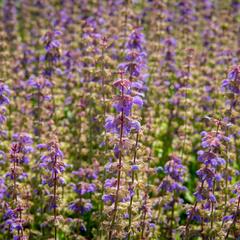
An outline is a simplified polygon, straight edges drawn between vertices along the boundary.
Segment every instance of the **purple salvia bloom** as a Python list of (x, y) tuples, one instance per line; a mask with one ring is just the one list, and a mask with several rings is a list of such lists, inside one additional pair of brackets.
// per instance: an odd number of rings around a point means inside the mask
[(9, 97), (10, 93), (10, 91), (7, 85), (3, 83), (0, 83), (0, 106), (7, 105), (11, 102), (10, 101), (8, 97)]
[(228, 77), (222, 81), (222, 90), (224, 91), (228, 91), (236, 94), (240, 94), (240, 67), (238, 66), (236, 67), (235, 67), (228, 73)]
[(73, 171), (72, 173), (73, 175), (78, 177), (79, 178), (79, 182), (75, 184), (71, 184), (75, 193), (77, 193), (78, 197), (72, 202), (70, 203), (69, 208), (74, 212), (83, 214), (92, 210), (93, 206), (92, 205), (91, 199), (88, 199), (89, 195), (90, 196), (97, 191), (97, 185), (91, 181), (97, 179), (99, 172), (99, 165), (98, 161), (95, 160), (91, 166), (85, 168), (81, 168), (80, 167), (78, 171)]
[[(59, 144), (56, 138), (54, 138), (54, 139), (46, 144), (43, 144), (36, 146), (40, 149), (44, 151), (43, 155), (41, 156), (39, 166), (44, 172), (42, 176), (42, 183), (43, 185), (47, 184), (50, 188), (55, 188), (60, 185), (60, 186), (65, 184), (65, 180), (63, 179), (62, 174), (65, 170), (66, 166), (64, 162), (63, 161), (63, 154), (61, 150), (60, 149)], [(57, 196), (50, 196), (50, 205), (49, 203), (50, 208), (57, 208)]]
[(132, 49), (136, 49), (140, 51), (144, 50), (143, 49), (143, 46), (145, 42), (144, 36), (141, 32), (142, 29), (140, 28), (135, 29), (131, 34), (130, 33), (129, 39), (127, 43), (126, 47), (131, 50)]
[(182, 187), (183, 178), (186, 171), (186, 168), (182, 165), (181, 160), (181, 159), (176, 156), (172, 155), (171, 160), (166, 163), (164, 167), (164, 171), (166, 175), (166, 176), (162, 181), (158, 189), (161, 190), (168, 192), (179, 191), (185, 191), (186, 189), (183, 185)]
[(104, 196), (103, 194), (102, 200), (105, 201), (103, 202), (108, 204), (111, 203), (111, 205), (114, 201), (114, 197), (115, 196), (106, 194)]

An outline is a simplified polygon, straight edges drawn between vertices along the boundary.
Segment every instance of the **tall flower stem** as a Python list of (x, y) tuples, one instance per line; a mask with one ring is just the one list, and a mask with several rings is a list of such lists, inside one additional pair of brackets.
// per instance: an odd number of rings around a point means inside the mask
[[(57, 191), (57, 174), (55, 170), (54, 175), (54, 195), (53, 199), (54, 203), (53, 202), (54, 208), (54, 239), (57, 240), (57, 229), (56, 225), (57, 209), (56, 199)], [(58, 157), (54, 156), (54, 167), (56, 164), (57, 158)]]
[[(186, 143), (187, 135), (187, 120), (186, 122), (187, 115), (187, 111), (186, 107), (187, 103), (187, 99), (188, 91), (187, 86), (185, 86), (186, 90), (185, 88), (184, 95), (184, 136), (183, 143), (181, 151), (181, 159), (183, 159), (183, 155)], [(190, 51), (189, 56), (187, 56), (187, 78), (186, 80), (187, 84), (188, 84), (190, 80), (191, 64), (191, 53)]]
[(173, 193), (173, 202), (171, 214), (170, 225), (170, 238), (172, 239), (173, 230), (172, 232), (173, 229), (174, 217), (174, 212), (175, 208), (174, 210), (175, 204), (175, 190)]
[[(121, 175), (122, 157), (122, 144), (123, 136), (124, 118), (124, 109), (122, 108), (121, 114), (121, 118), (120, 135), (119, 141), (120, 149), (118, 161), (118, 168), (117, 183), (117, 187), (115, 197), (114, 207), (113, 212), (113, 218), (111, 223), (109, 235), (108, 239), (110, 240), (112, 239), (113, 227), (114, 227), (117, 213), (118, 203), (119, 193), (120, 185)], [(121, 97), (123, 98), (124, 96), (124, 88), (122, 85)], [(121, 74), (121, 79), (123, 79), (122, 72)]]
[(147, 193), (145, 193), (144, 198), (144, 202), (143, 207), (144, 205), (143, 209), (142, 222), (142, 223), (141, 239), (144, 239), (144, 235), (145, 227), (146, 224), (145, 223), (146, 215), (147, 211), (146, 211), (145, 207), (147, 203)]
[(51, 218), (53, 222), (52, 225), (53, 230), (54, 228), (54, 239), (57, 240), (58, 229), (56, 224), (57, 220), (58, 206), (58, 187), (64, 185), (65, 181), (63, 177), (61, 177), (61, 175), (64, 171), (66, 166), (64, 162), (63, 161), (63, 154), (59, 147), (59, 145), (58, 140), (56, 136), (54, 136), (51, 141), (50, 141), (46, 144), (41, 144), (37, 145), (38, 149), (42, 149), (46, 152), (41, 156), (41, 161), (38, 166), (44, 170), (42, 177), (42, 182), (52, 188), (50, 192), (52, 193), (49, 196), (49, 205), (50, 209), (53, 209), (52, 217)]
[[(105, 80), (104, 71), (105, 65), (104, 63), (105, 51), (104, 49), (105, 45), (102, 46), (101, 55), (101, 77), (102, 79), (101, 84), (102, 98), (103, 108), (104, 120), (106, 117), (106, 103), (105, 88)], [(106, 39), (102, 40), (105, 41), (105, 40)]]
[[(229, 151), (230, 145), (228, 142), (226, 149), (227, 157), (224, 171), (225, 173), (225, 187), (224, 204), (225, 207), (224, 212), (224, 216), (226, 215), (227, 209), (228, 193), (228, 174), (229, 158)], [(229, 112), (229, 118), (231, 118), (232, 114), (233, 105), (234, 101), (234, 98), (231, 99), (231, 100)], [(226, 131), (226, 135), (228, 135), (228, 132), (229, 128), (227, 127)], [(224, 223), (222, 220), (222, 227)]]
[[(198, 203), (196, 200), (195, 203), (191, 211), (188, 220), (187, 218), (187, 222), (185, 228), (185, 236), (184, 240), (185, 239), (187, 240), (188, 238), (188, 234), (189, 226), (194, 214), (196, 208)], [(200, 189), (199, 191), (201, 194), (204, 184), (205, 180), (204, 179), (201, 183)]]
[[(128, 233), (128, 240), (130, 240), (131, 232), (132, 216), (132, 204), (134, 195), (132, 195), (130, 200), (129, 209), (129, 218)], [(134, 153), (133, 164), (137, 163), (136, 162), (137, 151), (139, 138), (139, 133), (137, 133), (136, 136), (135, 149)], [(132, 176), (131, 186), (133, 187), (135, 179), (135, 175), (133, 170), (132, 173), (132, 174), (131, 178)]]
[(240, 204), (240, 197), (238, 197), (237, 209), (235, 214), (234, 217), (234, 218), (229, 228), (225, 237), (225, 240), (227, 240), (230, 233), (230, 231), (232, 227), (236, 222), (239, 212)]
[(125, 0), (125, 6), (126, 4), (125, 8), (126, 14), (125, 13), (124, 26), (125, 26), (124, 31), (124, 39), (128, 38), (127, 37), (127, 35), (128, 25), (127, 27), (128, 23), (128, 12), (129, 4), (129, 0)]
[[(19, 207), (18, 204), (17, 183), (17, 174), (16, 170), (17, 172), (18, 162), (17, 151), (17, 147), (16, 144), (14, 148), (13, 146), (14, 151), (13, 158), (14, 159), (13, 164), (13, 174), (14, 180), (13, 178), (14, 183), (13, 190), (13, 206), (14, 204), (14, 199), (15, 201), (15, 207), (17, 208)], [(18, 232), (18, 236), (20, 236), (20, 230), (16, 231)], [(23, 231), (22, 234), (23, 236)], [(18, 213), (17, 214), (18, 216)]]
[[(214, 217), (214, 202), (212, 202), (211, 207), (211, 229), (213, 229)], [(213, 182), (213, 188), (212, 192), (214, 195), (215, 185), (215, 179)]]
[[(101, 79), (102, 77), (101, 86), (102, 97), (103, 109), (103, 116), (105, 120), (106, 118), (106, 104), (105, 87), (105, 81), (104, 70), (105, 66), (104, 59), (105, 55), (106, 39), (104, 38), (103, 40), (101, 52)], [(104, 193), (104, 184), (106, 177), (106, 171), (104, 168), (103, 172), (103, 176), (101, 190), (101, 200)], [(104, 127), (104, 132), (103, 139), (104, 145), (103, 154), (106, 155), (106, 130)], [(102, 220), (103, 215), (103, 211), (104, 207), (103, 201), (101, 201), (100, 206), (100, 217)], [(102, 227), (100, 227), (100, 240), (102, 237)], [(103, 221), (101, 220), (101, 225)]]

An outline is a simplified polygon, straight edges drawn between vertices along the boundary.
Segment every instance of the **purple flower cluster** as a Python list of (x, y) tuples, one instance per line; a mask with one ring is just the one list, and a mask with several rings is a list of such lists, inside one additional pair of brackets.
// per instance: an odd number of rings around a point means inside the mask
[(231, 231), (235, 237), (240, 235), (235, 231), (234, 227), (236, 228), (237, 223), (240, 209), (240, 182), (237, 182), (234, 186), (233, 194), (235, 195), (234, 197), (229, 200), (229, 205), (228, 212), (223, 218), (223, 224), (225, 223), (227, 224), (231, 221), (230, 225), (227, 225), (225, 239), (227, 239)]
[[(211, 202), (216, 202), (216, 199), (213, 193), (214, 189), (213, 188), (215, 181), (220, 182), (223, 176), (218, 171), (220, 167), (225, 165), (226, 161), (219, 155), (219, 149), (230, 140), (219, 130), (216, 131), (206, 132), (202, 132), (202, 144), (204, 150), (198, 151), (198, 160), (202, 163), (202, 167), (196, 172), (202, 184), (194, 195), (196, 196), (198, 202), (206, 199)], [(205, 188), (205, 183), (207, 184), (206, 189)]]
[[(48, 107), (49, 103), (53, 98), (52, 93), (53, 83), (46, 77), (42, 75), (38, 76), (32, 75), (26, 83), (27, 87), (30, 91), (30, 92), (27, 96), (27, 100), (32, 100), (33, 104), (33, 108), (32, 113), (35, 118), (35, 122), (39, 122), (40, 119), (43, 119), (43, 116), (50, 115), (52, 114), (48, 114), (48, 110), (53, 111), (52, 107)], [(37, 126), (39, 127), (35, 127), (35, 134), (39, 136), (39, 128), (41, 127)]]
[(30, 135), (26, 133), (19, 133), (13, 135), (13, 142), (11, 146), (10, 153), (10, 167), (8, 172), (5, 177), (12, 183), (12, 187), (5, 191), (6, 197), (10, 203), (7, 208), (3, 217), (5, 224), (5, 229), (7, 232), (8, 228), (13, 235), (14, 239), (25, 239), (23, 226), (27, 221), (23, 217), (23, 213), (26, 209), (22, 199), (24, 194), (19, 187), (19, 184), (23, 181), (29, 176), (24, 171), (24, 165), (29, 164), (29, 154), (33, 152), (33, 148), (32, 147), (33, 141)]
[(228, 74), (228, 75), (227, 79), (223, 80), (222, 85), (222, 90), (228, 91), (236, 94), (240, 94), (240, 67), (238, 66), (236, 67), (234, 67)]
[(130, 76), (130, 80), (133, 77), (139, 77), (142, 72), (146, 67), (146, 53), (144, 50), (144, 46), (143, 48), (145, 41), (144, 36), (141, 32), (141, 28), (136, 28), (130, 35), (127, 43), (126, 46), (127, 49), (125, 58), (126, 62), (122, 63), (119, 65), (119, 69), (120, 69)]
[(12, 235), (14, 240), (27, 240), (28, 238), (26, 235), (25, 237), (23, 233), (24, 229), (24, 224), (26, 224), (26, 220), (21, 217), (22, 212), (24, 209), (19, 206), (14, 209), (12, 209), (9, 207), (7, 208), (5, 213), (3, 217), (4, 222), (5, 220), (5, 226), (4, 224), (5, 231), (9, 230)]
[(49, 205), (51, 209), (56, 209), (57, 207), (57, 186), (62, 186), (65, 184), (65, 180), (62, 176), (62, 175), (65, 170), (66, 166), (64, 162), (63, 161), (63, 154), (61, 150), (60, 149), (59, 144), (56, 138), (53, 139), (53, 140), (46, 144), (40, 144), (36, 147), (39, 149), (44, 150), (44, 154), (41, 157), (40, 161), (39, 166), (44, 172), (42, 178), (42, 184), (45, 185), (47, 184), (49, 187), (53, 189), (54, 193), (49, 196), (50, 198)]
[(190, 26), (190, 24), (191, 22), (196, 20), (195, 11), (195, 2), (190, 0), (182, 0), (178, 2), (177, 5), (178, 6), (180, 15), (179, 20), (182, 24), (182, 25), (186, 25)]
[(42, 76), (38, 77), (34, 76), (31, 76), (27, 82), (27, 85), (30, 87), (39, 91), (43, 90), (45, 88), (51, 88), (53, 85), (50, 81)]
[(10, 92), (9, 88), (6, 84), (2, 83), (0, 83), (0, 105), (1, 107), (5, 105), (8, 105), (10, 102), (9, 98), (8, 98), (10, 94)]
[(165, 47), (164, 58), (165, 61), (170, 63), (172, 63), (170, 62), (175, 63), (176, 50), (177, 44), (176, 39), (172, 37), (168, 37), (170, 38), (165, 39), (163, 43)]
[(24, 173), (23, 168), (23, 166), (29, 164), (30, 160), (29, 159), (29, 154), (33, 152), (33, 148), (32, 146), (33, 142), (32, 138), (29, 134), (25, 133), (18, 133), (13, 135), (13, 142), (11, 146), (10, 153), (10, 160), (11, 164), (9, 172), (5, 176), (10, 179), (15, 181), (19, 180), (23, 180), (27, 177), (27, 173)]
[(52, 66), (59, 62), (61, 57), (60, 48), (61, 45), (59, 39), (58, 41), (58, 37), (62, 35), (62, 32), (57, 30), (51, 30), (47, 32), (46, 32), (44, 36), (41, 39), (44, 45), (46, 53), (45, 54), (42, 58), (42, 62), (43, 60), (46, 64), (46, 67), (43, 73), (44, 76), (47, 77), (51, 77), (54, 71), (53, 67)]
[[(196, 199), (195, 205), (187, 211), (188, 218), (186, 228), (186, 232), (188, 232), (188, 227), (191, 220), (202, 221), (207, 222), (211, 221), (211, 226), (213, 223), (213, 218), (214, 210), (217, 205), (217, 199), (216, 195), (220, 188), (218, 187), (224, 176), (223, 172), (223, 168), (226, 163), (225, 159), (221, 157), (220, 153), (222, 148), (226, 147), (229, 141), (229, 138), (225, 136), (223, 131), (221, 130), (222, 122), (218, 120), (213, 119), (213, 121), (217, 126), (217, 130), (214, 130), (207, 132), (206, 131), (202, 132), (202, 144), (203, 150), (198, 151), (198, 160), (202, 164), (200, 169), (196, 173), (200, 180), (200, 182), (194, 195)], [(204, 216), (204, 211), (209, 211), (211, 212), (210, 216)], [(198, 206), (198, 202), (202, 204), (202, 209)]]
[[(120, 79), (114, 82), (113, 86), (120, 91), (120, 94), (113, 99), (113, 106), (118, 114), (115, 118), (111, 116), (106, 119), (105, 129), (109, 132), (116, 134), (120, 136), (121, 134), (126, 137), (131, 131), (131, 130), (135, 130), (137, 133), (140, 129), (140, 123), (137, 121), (130, 118), (133, 106), (136, 105), (139, 107), (143, 107), (143, 101), (139, 92), (138, 94), (136, 90), (142, 83), (138, 81), (134, 82), (132, 77), (139, 77), (140, 73), (145, 69), (145, 62), (146, 54), (143, 49), (144, 37), (139, 28), (130, 33), (129, 39), (126, 45), (128, 49), (126, 56), (127, 62), (119, 65), (120, 73)], [(125, 79), (124, 74), (125, 76), (129, 75), (129, 77)], [(134, 91), (135, 95), (133, 97), (132, 95)]]
[(80, 181), (76, 184), (71, 184), (75, 193), (77, 193), (78, 197), (69, 205), (69, 208), (73, 211), (82, 215), (83, 214), (92, 210), (93, 206), (91, 202), (91, 199), (87, 198), (93, 193), (96, 192), (97, 188), (96, 184), (91, 181), (95, 181), (98, 177), (99, 171), (99, 164), (96, 160), (93, 164), (92, 168), (88, 167), (84, 168), (79, 168), (79, 170), (77, 171), (73, 171), (72, 174), (77, 177), (78, 177)]
[[(117, 178), (106, 179), (104, 186), (106, 193), (101, 197), (105, 204), (111, 206), (114, 202), (113, 215), (110, 226), (109, 239), (112, 239), (118, 212), (118, 202), (125, 202), (130, 200), (130, 204), (129, 211), (131, 216), (131, 207), (133, 199), (134, 191), (132, 187), (128, 187), (130, 193), (124, 192), (124, 186), (125, 182), (121, 177), (123, 162), (124, 153), (131, 147), (130, 141), (128, 139), (130, 133), (134, 131), (138, 134), (141, 128), (140, 122), (134, 119), (133, 110), (134, 104), (140, 109), (143, 105), (142, 95), (143, 83), (140, 79), (140, 75), (146, 67), (146, 54), (143, 45), (145, 40), (140, 28), (136, 28), (130, 35), (126, 44), (126, 53), (125, 62), (119, 65), (120, 78), (112, 84), (121, 93), (113, 98), (113, 106), (118, 115), (114, 116), (109, 116), (106, 120), (105, 127), (106, 131), (112, 133), (114, 136), (114, 155), (118, 160), (118, 164), (114, 167), (114, 163), (109, 163), (117, 174)], [(131, 167), (131, 172), (138, 170), (138, 166), (134, 163)], [(129, 222), (129, 228), (131, 228), (131, 219)]]
[(234, 190), (232, 192), (234, 195), (234, 197), (229, 200), (229, 205), (231, 206), (230, 210), (231, 208), (232, 213), (224, 216), (223, 218), (223, 222), (227, 222), (234, 219), (235, 215), (236, 214), (238, 213), (234, 211), (238, 204), (238, 202), (240, 198), (240, 182), (237, 182), (234, 186)]
[(159, 187), (159, 191), (170, 192), (174, 192), (179, 193), (182, 191), (186, 191), (186, 186), (185, 188), (182, 184), (184, 180), (184, 175), (186, 172), (186, 167), (182, 165), (181, 159), (178, 157), (173, 155), (169, 161), (165, 164), (164, 168), (164, 172), (166, 175), (162, 181)]
[(7, 196), (7, 187), (5, 183), (5, 179), (4, 178), (0, 178), (0, 199), (3, 203), (3, 199)]
[[(9, 87), (5, 84), (0, 82), (0, 127), (6, 120), (6, 118), (5, 113), (6, 115), (6, 110), (5, 106), (10, 104), (9, 95), (10, 97), (10, 92)], [(1, 129), (0, 130), (0, 134), (1, 136), (5, 136), (6, 135), (6, 131), (5, 131)]]
[[(240, 58), (240, 35), (239, 18), (240, 0), (168, 0), (113, 0), (98, 1), (78, 0), (2, 0), (0, 4), (0, 212), (0, 239), (106, 239), (110, 240), (161, 239), (238, 239), (240, 235), (240, 172), (236, 171), (240, 163), (240, 109), (239, 105), (240, 85), (240, 68), (237, 64)], [(224, 80), (220, 82), (229, 65), (233, 65)], [(219, 93), (219, 82), (223, 91)], [(38, 152), (32, 146), (37, 146)]]

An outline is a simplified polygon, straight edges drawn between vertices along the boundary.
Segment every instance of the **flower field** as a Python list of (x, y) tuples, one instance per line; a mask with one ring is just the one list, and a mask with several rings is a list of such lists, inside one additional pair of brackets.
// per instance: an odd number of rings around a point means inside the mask
[(240, 236), (240, 0), (0, 0), (0, 240), (197, 240), (238, 240)]

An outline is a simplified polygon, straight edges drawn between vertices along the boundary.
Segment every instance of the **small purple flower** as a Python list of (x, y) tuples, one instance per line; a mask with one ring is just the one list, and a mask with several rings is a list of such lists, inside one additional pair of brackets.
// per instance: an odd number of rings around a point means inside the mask
[(34, 76), (31, 76), (27, 82), (27, 84), (28, 86), (36, 89), (41, 90), (45, 88), (51, 88), (53, 85), (50, 81), (42, 76), (38, 77)]
[(127, 46), (125, 46), (129, 49), (136, 49), (140, 51), (144, 50), (143, 49), (143, 46), (145, 41), (144, 36), (141, 32), (141, 28), (138, 28), (136, 29), (131, 33), (129, 37), (129, 41), (127, 42)]
[(181, 160), (181, 159), (174, 155), (173, 155), (170, 160), (166, 163), (164, 167), (164, 171), (166, 175), (167, 176), (163, 179), (158, 188), (159, 192), (161, 190), (166, 192), (170, 192), (170, 193), (175, 191), (176, 192), (186, 191), (186, 187), (182, 186), (183, 178), (186, 171), (186, 168), (182, 165)]
[(114, 196), (112, 195), (106, 194), (104, 196), (103, 194), (102, 200), (105, 202), (103, 203), (112, 204), (114, 201)]
[(69, 205), (69, 209), (75, 212), (82, 214), (86, 213), (92, 210), (93, 207), (91, 203), (87, 201), (84, 200), (80, 201), (79, 202), (78, 200), (74, 202)]
[(131, 168), (132, 171), (138, 171), (139, 170), (139, 166), (135, 165), (132, 165)]
[(57, 30), (52, 30), (54, 31), (49, 31), (45, 33), (46, 34), (42, 37), (41, 41), (42, 39), (42, 41), (45, 45), (45, 49), (47, 52), (53, 49), (61, 47), (60, 46), (60, 42), (56, 39), (57, 37), (62, 35), (62, 32), (61, 32)]
[(45, 34), (41, 39), (44, 44), (45, 50), (46, 52), (44, 56), (41, 56), (41, 61), (46, 62), (46, 67), (43, 72), (43, 75), (46, 77), (51, 77), (54, 71), (54, 70), (53, 66), (60, 61), (61, 55), (60, 47), (61, 47), (60, 41), (58, 39), (59, 36), (63, 34), (60, 31), (56, 30), (51, 30), (45, 33)]
[(4, 83), (0, 83), (0, 106), (7, 105), (11, 102), (10, 101), (8, 97), (9, 97), (10, 93), (9, 87), (5, 84)]
[(223, 222), (227, 222), (231, 220), (233, 220), (234, 216), (235, 215), (228, 215), (223, 217)]
[(228, 78), (223, 80), (222, 85), (222, 90), (225, 91), (227, 90), (231, 92), (236, 94), (240, 94), (240, 71), (239, 67), (234, 67), (228, 74)]
[(117, 179), (116, 178), (112, 178), (110, 179), (106, 179), (105, 181), (104, 188), (110, 188), (115, 187), (117, 183)]
[(121, 131), (121, 126), (123, 120), (123, 135), (126, 136), (131, 132), (131, 130), (139, 131), (141, 126), (139, 122), (131, 119), (126, 116), (123, 116), (119, 115), (115, 118), (111, 116), (110, 116), (106, 119), (105, 126), (106, 131), (120, 135)]
[(211, 193), (210, 191), (209, 196), (210, 201), (215, 203), (216, 202), (216, 198), (212, 192)]
[(96, 187), (95, 184), (91, 183), (80, 182), (80, 183), (74, 186), (74, 191), (79, 194), (82, 195), (89, 193), (92, 193), (96, 191)]

